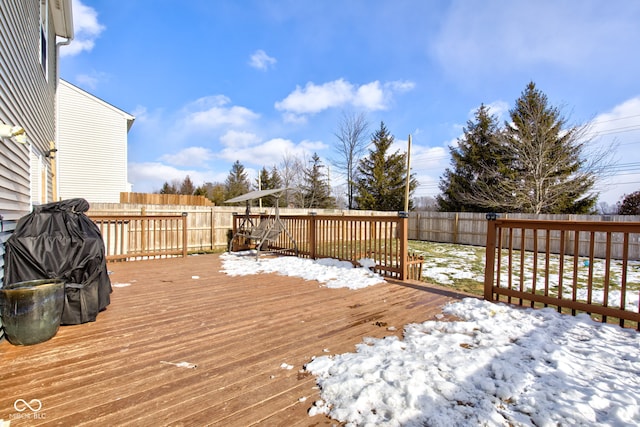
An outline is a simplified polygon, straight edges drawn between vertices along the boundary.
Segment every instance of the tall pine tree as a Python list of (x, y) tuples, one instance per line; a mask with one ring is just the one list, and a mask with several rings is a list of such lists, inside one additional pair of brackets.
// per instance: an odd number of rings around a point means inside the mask
[(580, 214), (593, 212), (598, 195), (592, 191), (597, 178), (606, 172), (610, 153), (602, 150), (587, 150), (589, 140), (584, 137), (587, 126), (567, 126), (567, 121), (557, 108), (549, 105), (547, 97), (530, 82), (517, 100), (502, 129), (497, 129), (493, 119), (488, 118), (482, 108), (476, 113), (476, 122), (468, 125), (459, 148), (452, 150), (452, 162), (454, 170), (447, 170), (441, 180), (440, 188), (443, 192), (439, 199), (440, 208), (446, 210), (464, 210), (532, 213), (537, 214), (576, 213)]
[(319, 208), (324, 209), (336, 207), (335, 199), (331, 196), (331, 192), (327, 177), (323, 171), (324, 167), (318, 155), (315, 152), (312, 157), (310, 167), (304, 170), (304, 176), (301, 190), (304, 208)]
[(499, 184), (502, 175), (494, 174), (498, 171), (506, 173), (506, 169), (503, 163), (499, 138), (500, 134), (497, 116), (490, 114), (488, 107), (482, 104), (475, 113), (475, 121), (467, 121), (467, 125), (463, 130), (463, 136), (457, 140), (457, 147), (449, 147), (451, 156), (451, 168), (446, 169), (439, 185), (441, 193), (436, 199), (440, 211), (451, 212), (485, 212), (498, 210), (500, 206), (484, 205), (473, 200), (479, 186), (486, 186), (491, 187)]
[(503, 181), (499, 188), (490, 190), (491, 198), (501, 201), (502, 205), (514, 212), (541, 213), (565, 213), (586, 214), (592, 211), (597, 200), (597, 194), (590, 193), (596, 178), (596, 171), (587, 165), (584, 150), (587, 142), (584, 138), (584, 127), (566, 127), (567, 122), (558, 109), (549, 105), (547, 96), (535, 87), (534, 83), (530, 82), (510, 112), (510, 121), (505, 123), (504, 140), (504, 147), (507, 152), (507, 162), (514, 177)]
[[(259, 179), (256, 179), (256, 188), (263, 190), (278, 189), (282, 188), (282, 180), (276, 167), (274, 166), (269, 173), (265, 166), (261, 170), (259, 175)], [(262, 206), (271, 207), (275, 206), (275, 201), (278, 200), (280, 206), (285, 206), (285, 201), (283, 197), (277, 199), (273, 197), (266, 197), (262, 199)]]
[(232, 166), (232, 168), (225, 182), (226, 198), (227, 200), (249, 192), (251, 185), (243, 165), (237, 160)]
[[(394, 137), (389, 132), (382, 121), (380, 127), (373, 135), (371, 143), (373, 147), (369, 151), (368, 156), (361, 159), (358, 166), (358, 178), (356, 182), (356, 193), (355, 200), (359, 209), (387, 211), (400, 211), (404, 209), (407, 167), (406, 166), (406, 153), (397, 152), (388, 154), (390, 148), (394, 141)], [(410, 178), (409, 193), (410, 202), (409, 209), (413, 209), (411, 196), (418, 184), (413, 174)]]
[(160, 194), (178, 194), (178, 190), (176, 189), (175, 185), (171, 184), (170, 183), (165, 181), (162, 187), (158, 192)]

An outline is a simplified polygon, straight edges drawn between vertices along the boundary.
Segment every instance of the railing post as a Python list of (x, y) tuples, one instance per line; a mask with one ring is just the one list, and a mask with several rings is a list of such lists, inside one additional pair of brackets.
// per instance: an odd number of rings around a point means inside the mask
[(182, 232), (183, 248), (182, 255), (186, 258), (188, 254), (188, 245), (187, 220), (188, 212), (182, 212)]
[(146, 207), (143, 206), (141, 209), (141, 218), (142, 218), (140, 223), (141, 225), (141, 248), (142, 252), (146, 252), (147, 245), (145, 244), (147, 243), (148, 225), (149, 224), (148, 220), (143, 219), (146, 215)]
[(233, 235), (234, 237), (238, 230), (237, 229), (237, 216), (240, 215), (236, 212), (233, 212), (232, 215), (232, 237)]
[(316, 259), (316, 212), (309, 212), (309, 219), (308, 234), (307, 238), (309, 243), (309, 258), (313, 260)]
[(485, 257), (486, 260), (485, 265), (484, 292), (484, 299), (488, 301), (493, 301), (493, 295), (492, 288), (494, 283), (495, 263), (496, 235), (496, 224), (497, 214), (493, 213), (486, 214), (487, 224), (486, 252)]
[(408, 277), (408, 218), (408, 212), (400, 211), (398, 215), (400, 219), (398, 223), (399, 230), (399, 239), (400, 265), (400, 280), (406, 280)]

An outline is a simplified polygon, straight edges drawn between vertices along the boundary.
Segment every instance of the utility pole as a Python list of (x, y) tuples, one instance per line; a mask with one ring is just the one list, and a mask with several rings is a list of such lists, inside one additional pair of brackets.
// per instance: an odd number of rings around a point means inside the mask
[(411, 145), (412, 137), (410, 133), (408, 137), (407, 158), (406, 184), (405, 193), (405, 200), (404, 211), (407, 212), (409, 211), (409, 205), (410, 183), (411, 170), (410, 165), (410, 159)]
[[(261, 172), (259, 172), (258, 175), (258, 190), (260, 191), (262, 190), (261, 185)], [(259, 198), (259, 210), (262, 211), (262, 198)]]

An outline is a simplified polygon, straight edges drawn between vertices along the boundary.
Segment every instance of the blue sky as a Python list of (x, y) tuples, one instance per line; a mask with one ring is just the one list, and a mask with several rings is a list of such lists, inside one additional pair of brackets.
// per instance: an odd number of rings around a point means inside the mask
[[(366, 0), (172, 0), (73, 0), (75, 40), (61, 50), (60, 77), (137, 117), (129, 134), (128, 177), (136, 192), (158, 191), (165, 181), (182, 180), (188, 174), (195, 183), (224, 182), (235, 160), (239, 160), (254, 179), (257, 170), (280, 164), (285, 154), (310, 157), (315, 151), (328, 166), (336, 156), (336, 133), (343, 113), (365, 113), (372, 134), (383, 121), (404, 152), (408, 135), (412, 134), (412, 169), (420, 183), (416, 196), (437, 195), (439, 178), (450, 163), (448, 147), (462, 134), (462, 129), (482, 102), (503, 120), (529, 81), (533, 81), (574, 125), (590, 122), (594, 148), (617, 144), (612, 156), (611, 176), (596, 185), (603, 201), (614, 204), (621, 196), (640, 189), (640, 2), (633, 0), (488, 0), (484, 1)], [(332, 184), (342, 180), (330, 167)]]

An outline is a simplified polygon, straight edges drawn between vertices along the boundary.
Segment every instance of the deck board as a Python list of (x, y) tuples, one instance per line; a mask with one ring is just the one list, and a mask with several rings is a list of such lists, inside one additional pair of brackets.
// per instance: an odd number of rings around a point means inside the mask
[[(130, 284), (125, 287), (114, 287), (110, 305), (91, 323), (61, 327), (56, 336), (47, 342), (31, 346), (14, 346), (5, 341), (0, 342), (0, 419), (11, 420), (11, 426), (40, 425), (199, 426), (208, 425), (247, 426), (251, 425), (286, 426), (332, 425), (336, 422), (323, 416), (309, 417), (307, 411), (319, 396), (314, 377), (301, 370), (313, 356), (351, 352), (363, 337), (401, 336), (403, 325), (432, 319), (448, 301), (470, 296), (420, 282), (402, 282), (394, 281), (358, 290), (324, 288), (317, 282), (273, 274), (232, 277), (222, 273), (220, 255), (201, 255), (181, 258), (108, 264), (113, 284)], [(13, 408), (16, 399), (38, 399), (43, 403), (37, 420), (29, 410), (19, 413)], [(181, 361), (198, 365), (195, 369), (174, 366)], [(293, 369), (282, 369), (282, 363), (292, 365)], [(390, 326), (396, 327), (397, 331), (386, 330)]]

